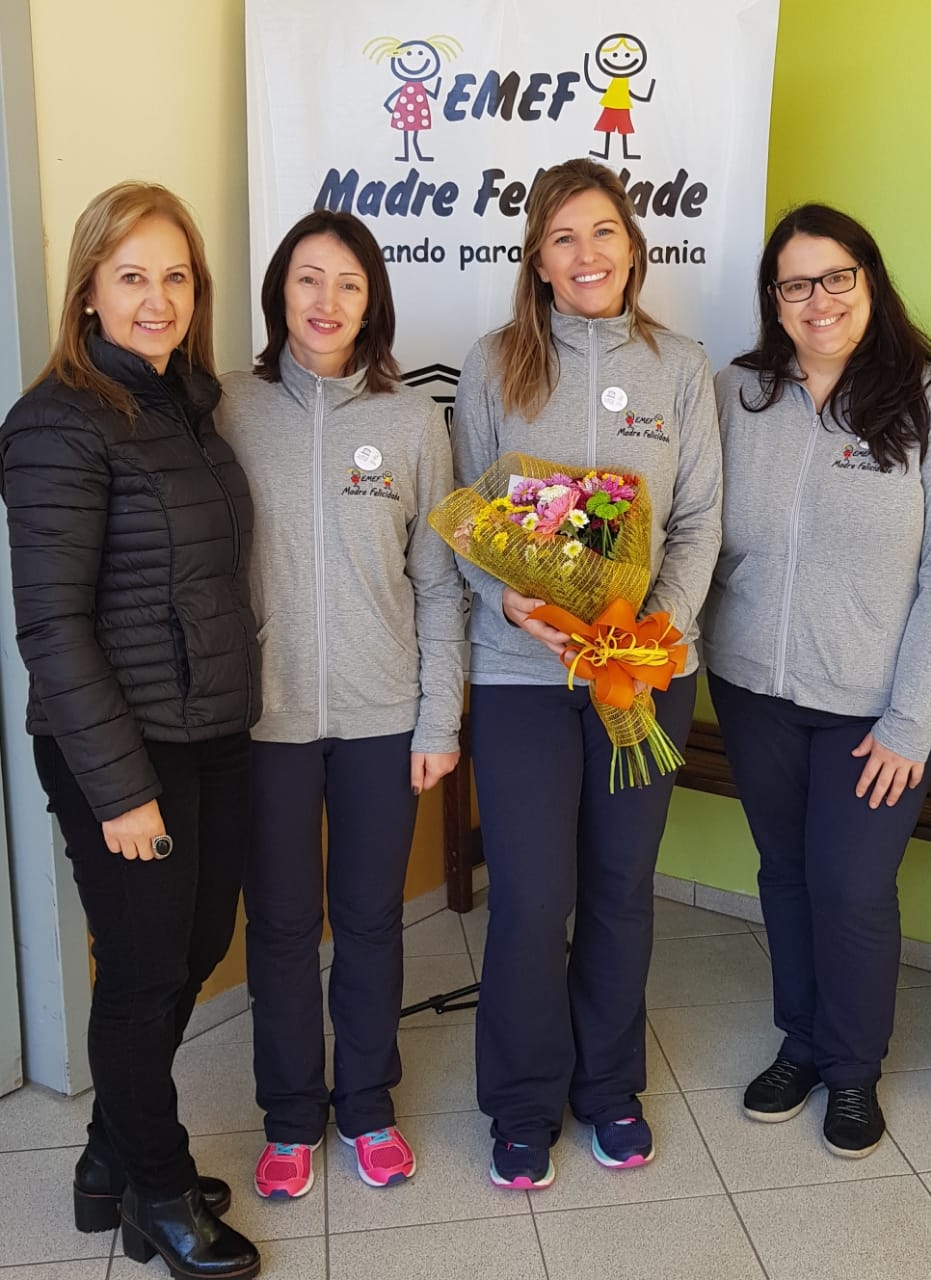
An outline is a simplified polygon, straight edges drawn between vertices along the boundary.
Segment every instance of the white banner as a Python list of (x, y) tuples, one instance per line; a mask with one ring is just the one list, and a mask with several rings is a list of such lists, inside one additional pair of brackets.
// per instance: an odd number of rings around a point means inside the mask
[(316, 206), (350, 211), (364, 218), (381, 245), (389, 268), (398, 315), (396, 354), (411, 380), (443, 398), (473, 340), (508, 319), (529, 189), (538, 170), (577, 155), (601, 158), (623, 176), (651, 247), (644, 304), (659, 320), (703, 342), (716, 369), (752, 342), (754, 278), (763, 233), (768, 135), (778, 0), (591, 0), (572, 6), (561, 0), (395, 0), (391, 5), (372, 0), (246, 0), (246, 32), (254, 334), (256, 351), (265, 344), (258, 294), (269, 256), (289, 225)]

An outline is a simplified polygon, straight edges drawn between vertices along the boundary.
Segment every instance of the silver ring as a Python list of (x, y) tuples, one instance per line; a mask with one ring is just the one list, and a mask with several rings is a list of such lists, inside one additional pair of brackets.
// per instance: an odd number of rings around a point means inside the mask
[(162, 834), (151, 839), (151, 847), (155, 858), (160, 860), (168, 857), (172, 851), (173, 847), (173, 842), (172, 837), (167, 834)]

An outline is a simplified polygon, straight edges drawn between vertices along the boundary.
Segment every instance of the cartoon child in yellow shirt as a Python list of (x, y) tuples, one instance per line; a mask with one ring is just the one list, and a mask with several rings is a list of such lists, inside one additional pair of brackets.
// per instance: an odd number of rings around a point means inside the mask
[(590, 73), (590, 55), (586, 52), (584, 64), (584, 76), (590, 88), (603, 94), (599, 102), (603, 110), (594, 128), (605, 135), (604, 150), (591, 150), (589, 154), (604, 160), (608, 159), (611, 137), (614, 132), (621, 134), (624, 160), (640, 159), (628, 150), (628, 136), (635, 132), (631, 117), (632, 100), (650, 102), (655, 86), (655, 79), (651, 79), (648, 89), (644, 95), (633, 92), (630, 87), (630, 79), (645, 67), (647, 59), (646, 47), (638, 38), (629, 34), (611, 34), (602, 39), (595, 51), (595, 65), (609, 80), (607, 87), (593, 83)]

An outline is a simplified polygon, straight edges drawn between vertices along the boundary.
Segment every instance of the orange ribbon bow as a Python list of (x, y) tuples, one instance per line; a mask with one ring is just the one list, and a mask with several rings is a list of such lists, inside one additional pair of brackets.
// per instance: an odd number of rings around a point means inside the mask
[(682, 635), (672, 624), (666, 611), (651, 613), (638, 622), (629, 601), (618, 597), (589, 625), (557, 605), (543, 605), (529, 614), (570, 635), (573, 646), (562, 655), (562, 662), (568, 669), (570, 690), (575, 676), (592, 682), (594, 695), (600, 701), (627, 711), (634, 701), (634, 681), (639, 681), (664, 691), (668, 688), (673, 675), (684, 670), (688, 646), (677, 643)]

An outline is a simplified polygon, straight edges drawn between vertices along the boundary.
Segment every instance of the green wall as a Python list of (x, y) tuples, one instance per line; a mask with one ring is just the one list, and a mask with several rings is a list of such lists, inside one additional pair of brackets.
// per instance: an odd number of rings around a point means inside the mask
[[(931, 4), (926, 0), (889, 0), (882, 7), (864, 0), (782, 0), (775, 65), (767, 193), (767, 231), (787, 207), (812, 199), (836, 205), (866, 224), (876, 237), (896, 283), (916, 318), (931, 330), (931, 62)], [(665, 874), (734, 891), (755, 893), (756, 855), (738, 802), (676, 788), (658, 869)], [(899, 879), (903, 929), (906, 936), (931, 942), (931, 842), (911, 841)], [(696, 716), (713, 719), (703, 681)]]

